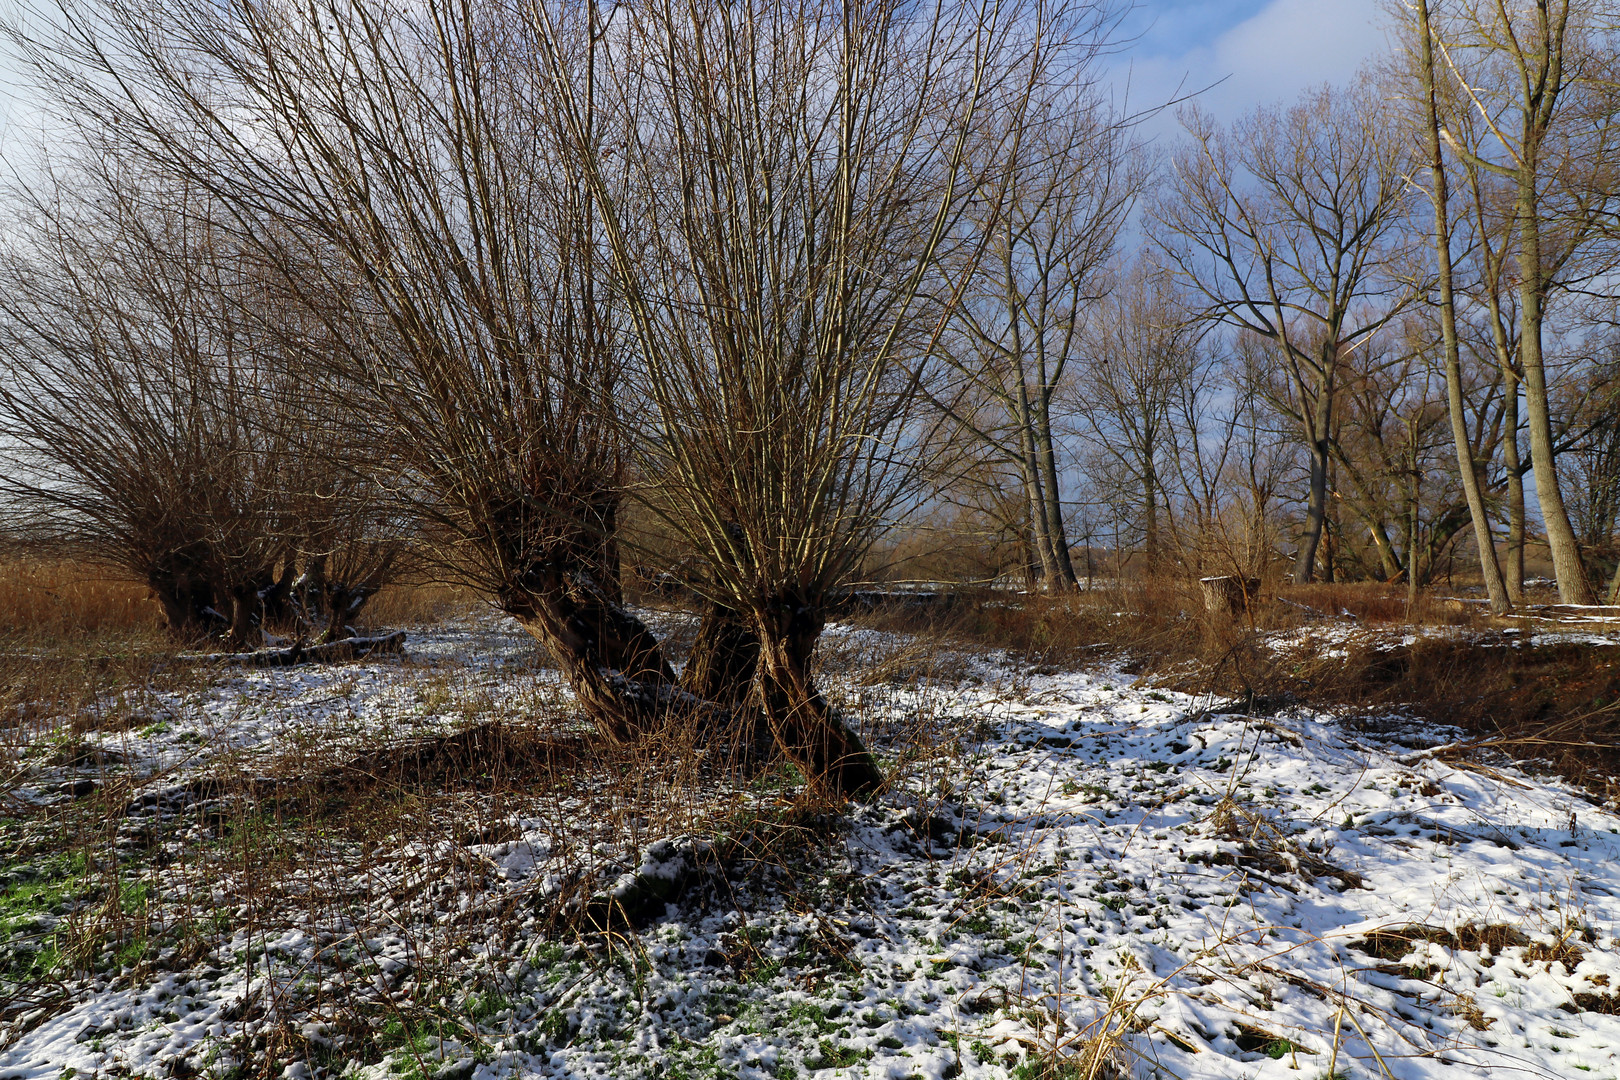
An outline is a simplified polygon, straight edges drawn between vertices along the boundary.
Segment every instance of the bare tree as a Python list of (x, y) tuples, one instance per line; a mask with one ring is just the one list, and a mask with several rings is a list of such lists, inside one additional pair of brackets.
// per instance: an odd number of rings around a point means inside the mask
[[(1252, 337), (1239, 335), (1229, 356), (1192, 359), (1185, 367), (1202, 376), (1173, 382), (1172, 416), (1166, 430), (1173, 447), (1164, 478), (1167, 490), (1167, 535), (1181, 563), (1195, 573), (1256, 579), (1264, 577), (1274, 556), (1278, 537), (1276, 508), (1286, 475), (1295, 467), (1297, 454), (1277, 427), (1277, 419), (1260, 392), (1257, 368), (1262, 351)], [(1207, 342), (1186, 336), (1179, 341), (1186, 348), (1207, 348)]]
[[(1433, 29), (1427, 0), (1417, 0), (1416, 25), (1416, 67), (1418, 72), (1422, 143), (1428, 166), (1428, 192), (1433, 208), (1433, 244), (1437, 268), (1438, 302), (1449, 419), (1463, 488), (1474, 527), (1476, 545), (1492, 611), (1499, 615), (1511, 610), (1512, 601), (1499, 566), (1491, 524), (1484, 503), (1479, 462), (1473, 457), (1468, 436), (1457, 312), (1449, 181), (1442, 149), (1439, 89), (1437, 85)], [(1415, 547), (1410, 549), (1409, 582), (1414, 590), (1418, 585)], [(1499, 326), (1500, 320), (1493, 311), (1493, 323)]]
[[(1470, 523), (1469, 505), (1460, 485), (1454, 449), (1447, 460), (1449, 404), (1438, 388), (1445, 385), (1444, 348), (1430, 320), (1412, 315), (1403, 320), (1399, 332), (1362, 350), (1344, 382), (1342, 421), (1333, 443), (1342, 502), (1366, 529), (1386, 581), (1406, 580), (1411, 600), (1426, 586), (1439, 556)], [(1461, 443), (1468, 461), (1480, 444), (1465, 421)], [(1475, 386), (1458, 386), (1468, 409), (1479, 405)]]
[(619, 601), (617, 544), (624, 464), (617, 420), (625, 358), (611, 296), (601, 288), (592, 203), (554, 133), (555, 111), (510, 9), (464, 2), (425, 6), (386, 2), (314, 8), (251, 4), (228, 9), (190, 0), (137, 4), (123, 0), (62, 0), (62, 15), (43, 37), (12, 28), (13, 41), (61, 112), (90, 142), (207, 189), (229, 210), (241, 243), (254, 247), (337, 345), (323, 361), (340, 396), (330, 407), (353, 419), (373, 453), (359, 457), (446, 557), (446, 569), (487, 592), (553, 653), (605, 738), (628, 738), (662, 722), (675, 680), (653, 637)]
[(1168, 267), (1200, 298), (1202, 318), (1275, 341), (1290, 395), (1283, 402), (1301, 431), (1310, 458), (1306, 521), (1295, 566), (1296, 581), (1312, 581), (1327, 508), (1335, 407), (1343, 360), (1414, 301), (1419, 292), (1412, 282), (1405, 180), (1411, 168), (1406, 145), (1381, 123), (1379, 102), (1363, 87), (1348, 91), (1318, 89), (1284, 112), (1262, 108), (1227, 132), (1195, 111), (1185, 121), (1191, 141), (1175, 155), (1167, 184), (1153, 204), (1154, 241)]
[(1123, 486), (1120, 496), (1135, 507), (1148, 564), (1155, 567), (1163, 553), (1169, 459), (1177, 442), (1171, 429), (1178, 419), (1178, 405), (1207, 381), (1203, 367), (1207, 361), (1198, 341), (1200, 328), (1189, 320), (1183, 308), (1152, 277), (1148, 266), (1138, 266), (1127, 274), (1117, 292), (1087, 309), (1080, 345), (1085, 364), (1073, 390), (1073, 406), (1096, 456), (1110, 463)]
[(845, 794), (867, 793), (881, 781), (874, 761), (848, 726), (832, 715), (811, 681), (809, 665), (830, 596), (922, 482), (921, 440), (913, 426), (923, 369), (945, 312), (921, 299), (960, 291), (937, 280), (978, 179), (970, 170), (969, 143), (997, 110), (1025, 108), (1042, 70), (1033, 58), (1042, 33), (1021, 5), (835, 4), (804, 0), (790, 4), (653, 3), (615, 8), (612, 26), (595, 33), (598, 119), (563, 63), (569, 11), (544, 11), (541, 23), (581, 160), (590, 179), (641, 358), (647, 395), (658, 407), (634, 444), (647, 475), (658, 480), (647, 504), (706, 562), (710, 597), (747, 618), (760, 643), (758, 694), (778, 746), (818, 787)]
[(86, 163), (49, 173), (35, 191), (14, 193), (26, 212), (12, 224), (0, 296), (0, 424), (10, 460), (3, 483), (23, 536), (39, 546), (123, 571), (151, 586), (176, 636), (186, 641), (222, 630), (236, 648), (259, 644), (267, 622), (296, 622), (286, 607), (294, 577), (312, 557), (332, 561), (326, 580), (343, 594), (349, 619), (398, 565), (403, 543), (399, 534), (365, 527), (376, 518), (377, 492), (360, 480), (334, 484), (330, 437), (286, 354), (253, 327), (265, 319), (263, 283), (253, 263), (214, 225), (211, 200), (185, 189), (172, 190), (114, 165)]
[(1616, 544), (1616, 532), (1620, 525), (1620, 346), (1610, 340), (1598, 361), (1590, 366), (1571, 406), (1580, 414), (1582, 436), (1568, 453), (1570, 474), (1575, 481), (1571, 503), (1572, 519), (1594, 580), (1605, 574), (1608, 578), (1605, 603), (1615, 603), (1620, 585), (1620, 548)]
[[(944, 355), (965, 386), (947, 384), (955, 393), (934, 393), (960, 429), (992, 456), (1013, 465), (1029, 508), (1028, 518), (1045, 588), (1062, 590), (1075, 584), (1064, 519), (1053, 405), (1071, 377), (1087, 308), (1105, 294), (1111, 282), (1108, 266), (1126, 220), (1147, 177), (1146, 159), (1133, 141), (1131, 125), (1085, 83), (1045, 103), (1038, 114), (1016, 115), (1017, 129), (1005, 135), (1007, 164), (986, 179), (997, 186), (983, 193), (963, 224), (988, 238), (989, 246), (956, 313)], [(969, 413), (965, 401), (981, 406)]]
[[(1492, 0), (1468, 0), (1455, 4), (1425, 6), (1420, 13), (1421, 47), (1432, 48), (1426, 65), (1434, 142), (1444, 142), (1468, 170), (1481, 214), (1491, 212), (1479, 195), (1483, 173), (1498, 177), (1511, 192), (1505, 234), (1482, 226), (1481, 240), (1510, 236), (1518, 318), (1516, 377), (1521, 378), (1537, 497), (1562, 600), (1568, 603), (1591, 603), (1595, 596), (1586, 576), (1558, 477), (1545, 341), (1549, 311), (1558, 291), (1591, 272), (1580, 259), (1605, 215), (1612, 192), (1593, 180), (1613, 163), (1620, 130), (1602, 117), (1612, 114), (1607, 74), (1615, 47), (1602, 5), (1584, 0), (1554, 0), (1515, 7)], [(1499, 353), (1508, 348), (1500, 306), (1491, 311)], [(1486, 250), (1486, 279), (1501, 280), (1501, 255)], [(1442, 70), (1452, 93), (1439, 94)], [(1440, 160), (1437, 144), (1430, 157)]]

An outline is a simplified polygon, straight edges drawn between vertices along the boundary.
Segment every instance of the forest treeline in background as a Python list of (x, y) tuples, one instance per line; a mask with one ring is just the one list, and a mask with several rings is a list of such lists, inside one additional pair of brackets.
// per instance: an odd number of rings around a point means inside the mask
[[(1440, 578), (1479, 586), (1497, 615), (1524, 605), (1527, 577), (1549, 573), (1566, 605), (1620, 600), (1620, 319), (1613, 303), (1620, 246), (1620, 9), (1588, 0), (1514, 6), (1466, 0), (1391, 5), (1389, 52), (1359, 77), (1221, 124), (1188, 100), (1125, 104), (1110, 93), (1104, 62), (1124, 48), (1110, 2), (792, 3), (333, 0), (326, 3), (63, 0), (16, 13), (3, 32), (53, 138), (16, 152), (0, 255), (0, 492), (13, 557), (72, 561), (149, 588), (176, 640), (255, 650), (272, 634), (307, 645), (343, 639), (370, 597), (397, 579), (450, 581), (497, 604), (551, 653), (602, 740), (620, 743), (745, 716), (821, 790), (859, 796), (881, 782), (871, 755), (816, 691), (810, 658), (831, 610), (858, 583), (928, 578), (1064, 592), (1106, 577), (1386, 583), (1415, 601)], [(626, 599), (653, 580), (701, 597), (704, 623), (680, 673)], [(1144, 124), (1170, 110), (1182, 133), (1154, 141)]]

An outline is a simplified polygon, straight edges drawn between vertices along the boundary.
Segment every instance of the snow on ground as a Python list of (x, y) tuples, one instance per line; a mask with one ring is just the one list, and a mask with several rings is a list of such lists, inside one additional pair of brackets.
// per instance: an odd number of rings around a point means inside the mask
[[(641, 930), (592, 949), (527, 917), (513, 941), (462, 945), (465, 986), (446, 990), (461, 1027), (398, 1045), (380, 1065), (351, 1060), (323, 1020), (305, 1022), (281, 1064), (287, 1077), (425, 1072), (443, 1077), (1041, 1077), (1040, 1062), (1104, 1050), (1136, 1077), (1620, 1077), (1620, 818), (1563, 784), (1507, 765), (1423, 753), (1456, 733), (1392, 717), (1374, 724), (1300, 711), (1250, 718), (1188, 696), (1137, 687), (1117, 669), (1048, 673), (996, 657), (920, 656), (952, 681), (869, 685), (859, 671), (913, 647), (882, 635), (833, 627), (825, 648), (864, 661), (824, 681), (887, 753), (903, 748), (884, 734), (922, 718), (960, 742), (905, 769), (895, 792), (852, 812), (790, 890), (742, 886), (739, 903), (714, 902), (729, 887), (702, 879)], [(237, 926), (193, 966), (135, 980), (104, 974), (51, 1015), (24, 1018), (0, 1047), (0, 1079), (191, 1074), (229, 1067), (231, 1039), (267, 1022), (317, 970), (323, 995), (371, 994), (380, 1009), (424, 979), (431, 962), (408, 929), (337, 933), (287, 920)], [(412, 633), (412, 660), (223, 675), (182, 699), (145, 698), (146, 723), (101, 736), (138, 770), (201, 771), (228, 749), (241, 769), (316, 737), (353, 747), (463, 728), (494, 709), (557, 708), (556, 676), (506, 624), (481, 619)], [(557, 849), (555, 822), (514, 815), (506, 835), (469, 846), (468, 878), (413, 879), (408, 849), (377, 862), (455, 921), (473, 892), (532, 900), (555, 891), (565, 863), (605, 848)], [(677, 835), (632, 851), (619, 882), (688, 876), (705, 841)], [(65, 770), (39, 769), (30, 797), (44, 800)]]
[(1620, 629), (1615, 629), (1612, 618), (1605, 623), (1610, 629), (1603, 631), (1584, 630), (1574, 626), (1561, 626), (1480, 630), (1466, 626), (1429, 625), (1418, 627), (1365, 627), (1353, 621), (1333, 621), (1324, 619), (1291, 630), (1269, 632), (1262, 637), (1265, 647), (1278, 654), (1344, 659), (1355, 649), (1386, 651), (1412, 646), (1421, 640), (1469, 643), (1488, 648), (1508, 647), (1531, 648), (1560, 645), (1600, 647), (1620, 646)]

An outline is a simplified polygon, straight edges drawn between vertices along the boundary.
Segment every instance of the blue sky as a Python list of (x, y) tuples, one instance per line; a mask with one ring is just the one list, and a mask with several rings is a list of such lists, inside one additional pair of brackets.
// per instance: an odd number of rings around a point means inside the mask
[(1177, 57), (1211, 40), (1234, 25), (1255, 16), (1268, 6), (1269, 0), (1160, 0), (1141, 4), (1127, 16), (1128, 32), (1138, 39), (1135, 48), (1139, 55)]
[[(1199, 97), (1200, 106), (1228, 121), (1259, 105), (1291, 99), (1305, 88), (1325, 82), (1344, 83), (1385, 46), (1385, 18), (1378, 0), (1140, 0), (1125, 19), (1121, 33), (1137, 40), (1113, 59), (1110, 72), (1117, 94), (1129, 87), (1129, 104), (1138, 109), (1167, 100), (1180, 85), (1189, 90), (1217, 84)], [(1171, 135), (1177, 128), (1173, 117), (1150, 125), (1157, 132)]]

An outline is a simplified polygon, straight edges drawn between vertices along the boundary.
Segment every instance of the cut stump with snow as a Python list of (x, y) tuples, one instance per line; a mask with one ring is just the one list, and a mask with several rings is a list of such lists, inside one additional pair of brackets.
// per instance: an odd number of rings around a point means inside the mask
[(1260, 584), (1259, 579), (1226, 575), (1200, 578), (1200, 584), (1207, 612), (1237, 616), (1245, 613), (1258, 594)]

